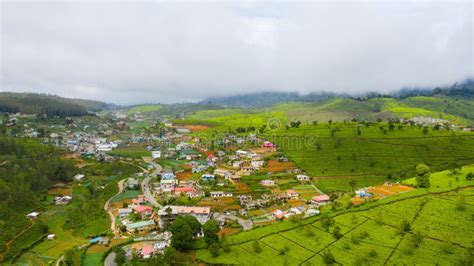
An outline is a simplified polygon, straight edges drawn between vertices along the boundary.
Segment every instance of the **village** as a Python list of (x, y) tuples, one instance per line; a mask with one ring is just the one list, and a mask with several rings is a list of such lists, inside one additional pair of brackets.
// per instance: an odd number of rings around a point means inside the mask
[[(171, 234), (167, 229), (177, 217), (189, 215), (195, 217), (202, 225), (212, 219), (217, 221), (221, 229), (220, 234), (232, 234), (289, 219), (299, 219), (320, 214), (321, 208), (330, 207), (334, 200), (342, 201), (346, 204), (358, 205), (364, 202), (398, 194), (411, 189), (405, 186), (387, 183), (375, 188), (360, 188), (351, 199), (346, 196), (332, 197), (321, 192), (310, 177), (283, 154), (275, 144), (252, 133), (243, 136), (235, 134), (226, 134), (217, 141), (217, 147), (210, 147), (198, 137), (191, 134), (197, 128), (184, 125), (176, 125), (166, 120), (162, 121), (163, 127), (156, 133), (135, 133), (124, 139), (117, 139), (114, 135), (130, 132), (129, 121), (145, 119), (139, 113), (128, 116), (118, 113), (110, 125), (102, 124), (99, 130), (89, 130), (87, 125), (80, 127), (87, 130), (71, 130), (50, 134), (51, 139), (55, 145), (65, 148), (69, 153), (79, 158), (84, 156), (103, 161), (113, 161), (118, 160), (137, 165), (144, 170), (119, 182), (120, 193), (109, 200), (105, 209), (111, 216), (113, 236), (98, 236), (89, 240), (91, 245), (108, 245), (111, 239), (134, 239), (137, 243), (124, 248), (129, 259), (136, 256), (146, 259), (164, 251), (171, 243)], [(114, 154), (114, 150), (127, 149), (132, 145), (141, 146), (140, 157), (131, 158)], [(73, 195), (58, 195), (55, 199), (56, 205), (65, 205), (73, 200)], [(84, 174), (78, 174), (73, 177), (74, 182), (83, 183), (88, 177)], [(36, 219), (41, 213), (34, 212), (27, 215), (31, 219)], [(54, 239), (55, 233), (48, 235), (48, 239)], [(202, 237), (202, 232), (194, 237)], [(79, 129), (76, 124), (72, 129)]]

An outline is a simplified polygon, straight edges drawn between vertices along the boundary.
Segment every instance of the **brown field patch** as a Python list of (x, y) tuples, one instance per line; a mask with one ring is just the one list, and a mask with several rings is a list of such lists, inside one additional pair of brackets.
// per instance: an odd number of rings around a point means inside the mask
[(71, 196), (72, 194), (72, 189), (70, 188), (54, 188), (49, 190), (48, 189), (48, 194), (55, 195), (56, 195), (67, 196), (65, 195)]
[(221, 237), (224, 235), (227, 236), (237, 233), (241, 231), (239, 228), (233, 228), (225, 227), (221, 229), (222, 230), (218, 232), (218, 236)]
[(188, 171), (185, 171), (181, 172), (177, 172), (176, 175), (177, 179), (182, 180), (187, 180), (191, 178), (192, 176), (192, 172)]
[(194, 132), (202, 131), (207, 129), (211, 127), (207, 125), (181, 125), (181, 126), (190, 130)]
[(365, 202), (365, 199), (363, 198), (358, 197), (354, 197), (352, 198), (351, 199), (352, 203), (355, 205), (359, 205)]
[(279, 162), (275, 160), (270, 160), (268, 163), (268, 171), (271, 172), (280, 172), (292, 170), (296, 169), (296, 165), (292, 162)]
[(369, 188), (366, 190), (370, 193), (384, 197), (386, 197), (398, 194), (404, 192), (414, 190), (414, 188), (398, 184), (386, 184), (382, 185)]
[(243, 183), (236, 183), (235, 185), (238, 190), (243, 193), (247, 193), (251, 192), (251, 190), (249, 186), (247, 184)]

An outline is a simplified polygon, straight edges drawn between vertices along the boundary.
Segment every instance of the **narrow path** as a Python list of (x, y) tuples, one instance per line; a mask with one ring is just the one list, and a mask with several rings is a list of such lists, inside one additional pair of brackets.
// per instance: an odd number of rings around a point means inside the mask
[(107, 200), (107, 201), (104, 205), (104, 209), (109, 215), (111, 220), (111, 224), (110, 228), (115, 235), (116, 233), (116, 225), (115, 220), (116, 222), (115, 216), (114, 216), (110, 207), (110, 203), (113, 198), (119, 195), (123, 192), (124, 187), (123, 184), (127, 178), (120, 180), (117, 184), (119, 189), (118, 194), (117, 192), (114, 196)]
[(10, 248), (11, 243), (21, 236), (22, 235), (28, 230), (32, 227), (34, 226), (35, 222), (31, 220), (30, 219), (31, 224), (26, 228), (24, 229), (13, 238), (5, 243), (6, 248), (4, 252), (1, 254), (0, 255), (0, 262), (4, 260), (4, 256), (8, 251)]

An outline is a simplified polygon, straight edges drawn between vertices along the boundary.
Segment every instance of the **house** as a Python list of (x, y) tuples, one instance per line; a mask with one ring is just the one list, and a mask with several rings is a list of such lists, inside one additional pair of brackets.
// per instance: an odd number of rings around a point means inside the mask
[(263, 148), (274, 148), (277, 146), (272, 143), (273, 142), (268, 141), (264, 141), (262, 145)]
[(151, 154), (152, 158), (154, 159), (161, 158), (161, 151), (152, 151)]
[(172, 189), (173, 192), (175, 196), (181, 196), (182, 194), (186, 194), (191, 192), (195, 189), (192, 187), (176, 187)]
[(242, 150), (238, 150), (234, 153), (236, 153), (236, 155), (241, 156), (245, 156), (250, 152)]
[(218, 168), (214, 170), (214, 175), (217, 175), (223, 177), (227, 179), (232, 175), (232, 174), (233, 173), (228, 170), (220, 168)]
[(294, 191), (296, 190), (291, 189), (287, 191), (286, 194), (288, 197), (293, 198), (298, 198), (299, 195), (298, 192)]
[(137, 190), (139, 188), (139, 184), (138, 180), (137, 180), (133, 178), (129, 178), (127, 181), (127, 188), (130, 190)]
[(171, 192), (174, 187), (175, 187), (177, 182), (176, 179), (162, 179), (160, 182), (160, 187), (163, 192)]
[(32, 212), (28, 214), (27, 213), (26, 217), (32, 220), (37, 219), (39, 215), (39, 213), (37, 212)]
[(202, 179), (205, 181), (211, 181), (215, 180), (215, 175), (209, 174), (205, 174), (201, 176), (201, 180)]
[(256, 170), (258, 170), (264, 165), (265, 161), (261, 160), (254, 160), (250, 162), (251, 166)]
[(153, 245), (144, 245), (140, 251), (140, 256), (144, 259), (152, 258), (150, 257), (154, 254), (154, 249)]
[(109, 243), (110, 239), (105, 237), (96, 237), (90, 240), (89, 241), (90, 244), (94, 244), (99, 243), (97, 244), (107, 245)]
[(158, 211), (159, 224), (162, 229), (167, 222), (172, 222), (177, 216), (182, 215), (191, 215), (195, 217), (202, 225), (209, 220), (211, 216), (211, 211), (210, 207), (205, 207), (183, 206), (165, 206)]
[(322, 194), (323, 195), (314, 196), (311, 201), (313, 203), (319, 206), (319, 205), (323, 205), (328, 203), (330, 201), (330, 197), (328, 195)]
[(227, 197), (231, 197), (234, 195), (230, 192), (216, 191), (212, 191), (211, 190), (210, 195), (212, 198)]
[(282, 215), (284, 215), (283, 211), (282, 211), (278, 209), (274, 211), (273, 214), (275, 218), (279, 220), (283, 219), (284, 216)]
[(139, 195), (138, 197), (132, 199), (132, 204), (136, 206), (140, 205), (144, 205), (144, 204), (148, 203), (148, 202), (147, 198), (143, 195)]
[(161, 176), (162, 181), (164, 179), (172, 179), (176, 178), (175, 174), (172, 172), (164, 172)]
[(232, 163), (232, 167), (238, 169), (239, 169), (243, 166), (244, 162), (242, 161), (235, 161)]
[(48, 234), (47, 237), (48, 240), (54, 240), (56, 237), (56, 235), (54, 234)]
[(132, 209), (128, 208), (121, 208), (119, 209), (118, 210), (118, 215), (120, 218), (124, 218), (130, 215), (133, 211)]
[(140, 205), (133, 208), (134, 211), (140, 215), (142, 219), (144, 219), (151, 216), (153, 214), (153, 210), (152, 208), (148, 206), (144, 206)]
[(231, 175), (228, 180), (232, 183), (235, 184), (235, 183), (239, 183), (241, 179), (241, 176), (239, 175)]
[(155, 228), (155, 222), (152, 220), (145, 220), (147, 221), (143, 221), (132, 223), (126, 225), (126, 229), (128, 233), (144, 233), (149, 231)]
[(55, 205), (65, 205), (69, 203), (72, 199), (72, 197), (70, 196), (65, 196), (61, 197), (55, 197)]
[(272, 180), (267, 179), (263, 180), (259, 183), (263, 186), (270, 187), (275, 185), (275, 182)]
[(308, 181), (311, 179), (306, 175), (298, 174), (297, 176), (296, 174), (296, 179), (299, 181)]
[(81, 181), (85, 179), (85, 175), (81, 174), (77, 174), (72, 178), (77, 181)]

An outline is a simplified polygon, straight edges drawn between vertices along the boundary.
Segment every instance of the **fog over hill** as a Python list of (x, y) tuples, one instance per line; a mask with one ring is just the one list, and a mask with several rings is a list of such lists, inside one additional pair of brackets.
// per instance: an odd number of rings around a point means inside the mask
[(92, 99), (123, 104), (150, 102), (170, 103), (196, 101), (211, 97), (262, 92), (262, 88), (271, 92), (319, 93), (326, 90), (337, 93), (357, 94), (374, 90), (381, 94), (405, 87), (424, 87), (445, 86), (473, 75), (473, 46), (472, 1), (398, 1), (366, 2), (342, 1), (287, 2), (179, 3), (155, 1), (100, 2), (82, 1), (6, 1), (1, 4), (1, 29), (2, 33), (0, 91), (49, 93), (66, 97)]

